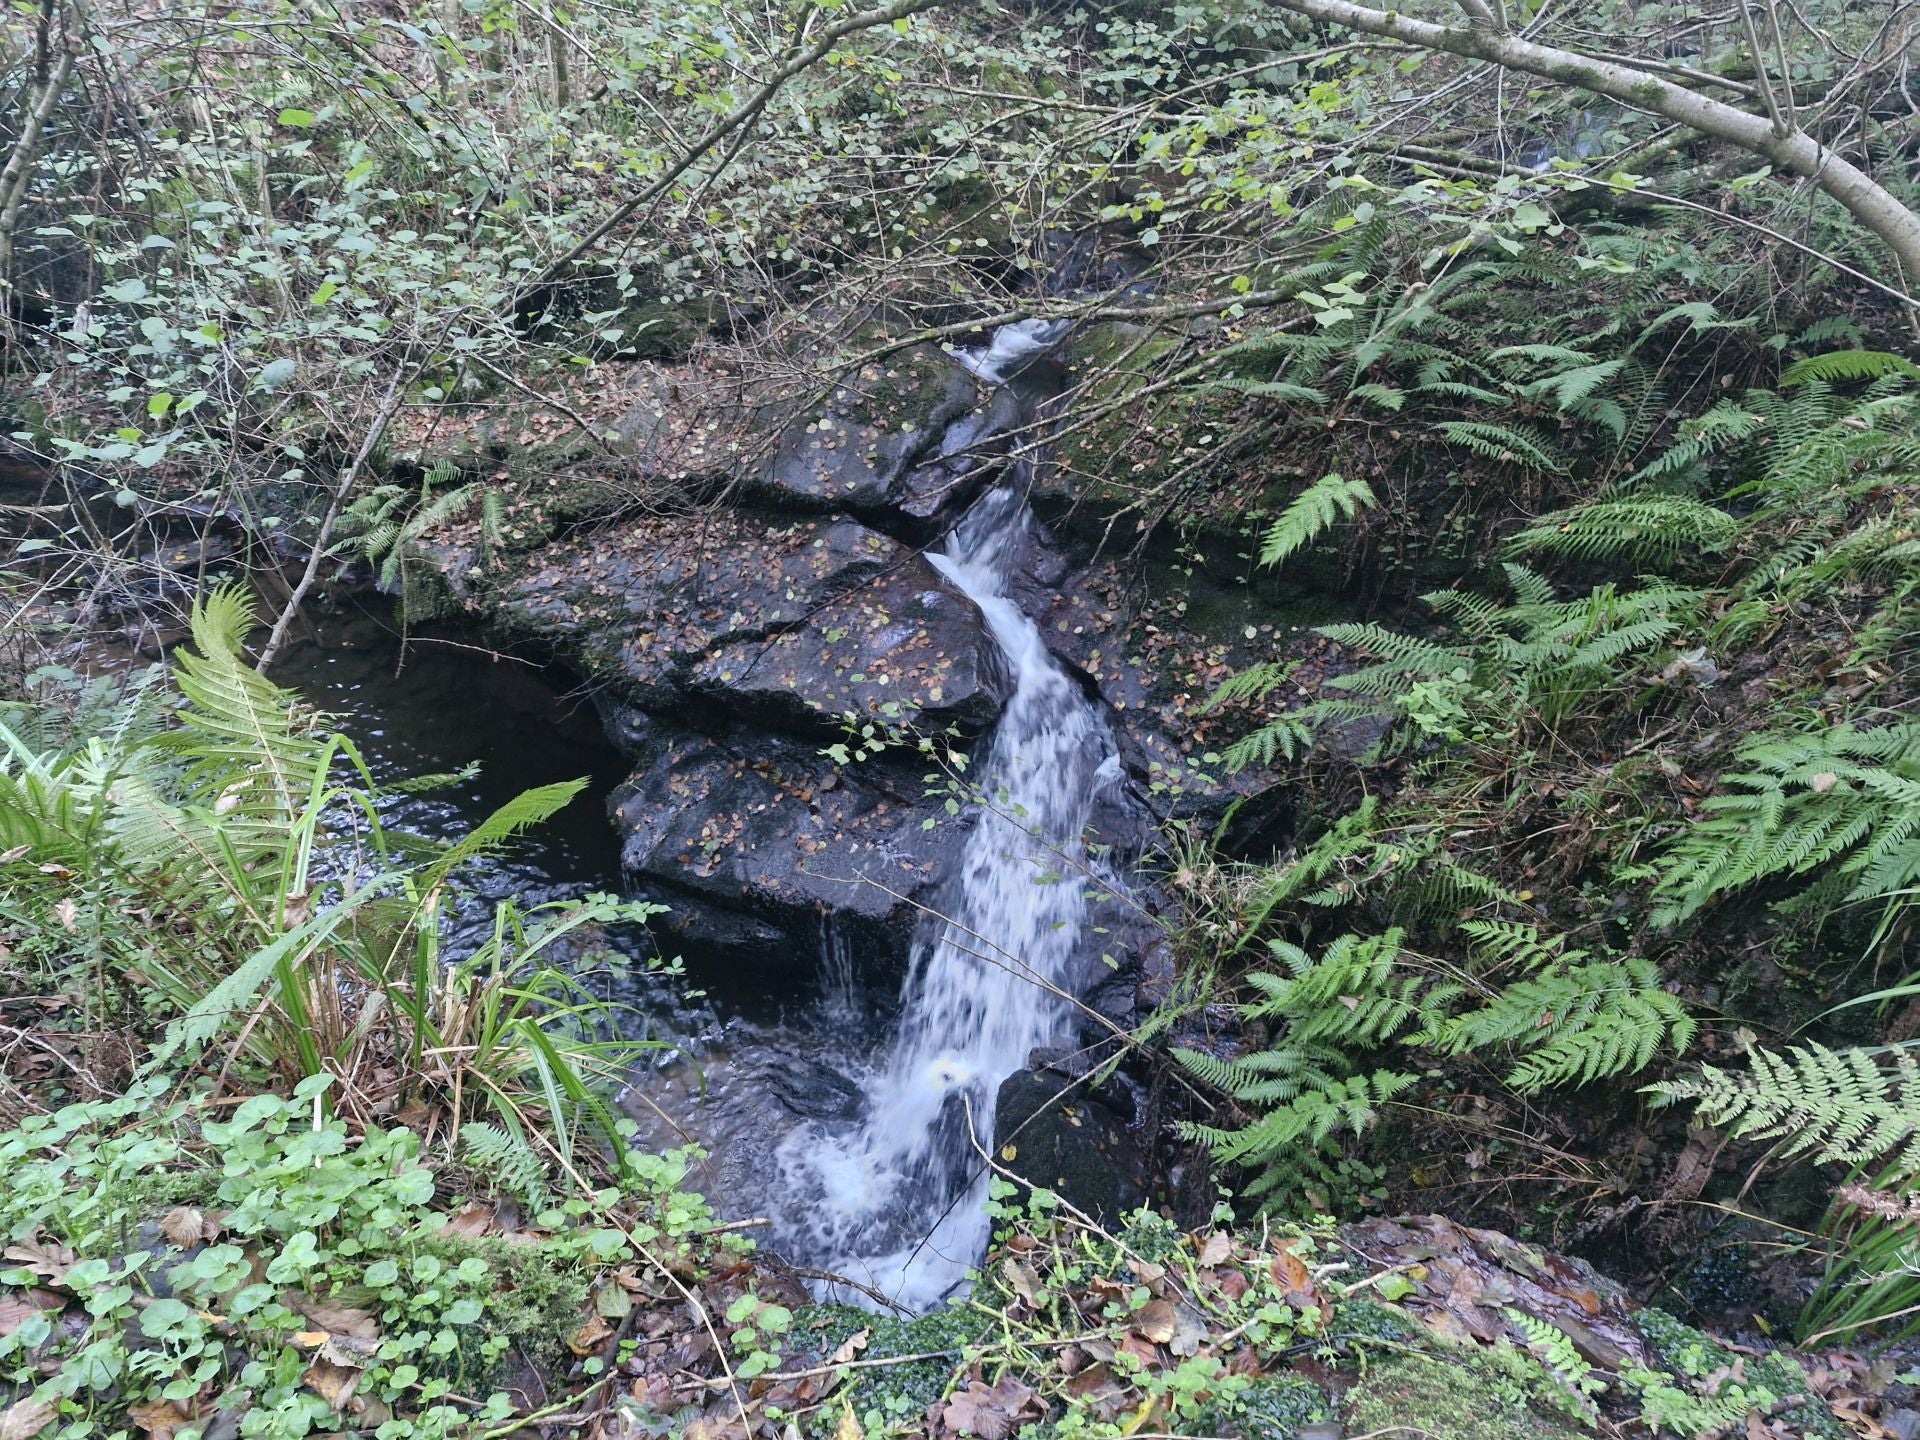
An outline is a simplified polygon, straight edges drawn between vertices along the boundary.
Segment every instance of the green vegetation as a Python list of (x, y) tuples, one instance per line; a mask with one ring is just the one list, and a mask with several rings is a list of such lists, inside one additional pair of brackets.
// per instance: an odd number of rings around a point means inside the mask
[[(1647, 1258), (1636, 1280), (1665, 1286), (1711, 1236), (1765, 1237), (1780, 1283), (1733, 1308), (1807, 1344), (1879, 1345), (1920, 1331), (1920, 976), (1920, 364), (1920, 227), (1909, 19), (1884, 2), (1683, 7), (1419, 0), (1403, 15), (1330, 0), (1030, 7), (852, 4), (20, 0), (0, 17), (0, 680), (0, 1085), (0, 1432), (8, 1440), (369, 1432), (498, 1440), (544, 1413), (708, 1440), (741, 1433), (1071, 1435), (1391, 1424), (1411, 1406), (1520, 1436), (1614, 1425), (1701, 1436), (1799, 1415), (1806, 1375), (1665, 1330), (1613, 1369), (1534, 1317), (1473, 1310), (1458, 1352), (1418, 1331), (1346, 1339), (1353, 1307), (1390, 1303), (1372, 1276), (1292, 1273), (1338, 1243), (1308, 1217), (1444, 1206), (1546, 1242)], [(613, 896), (495, 909), (489, 937), (453, 954), (443, 922), (465, 867), (573, 801), (579, 784), (532, 790), (445, 847), (389, 832), (364, 756), (263, 670), (330, 579), (399, 594), (406, 621), (460, 616), (579, 661), (595, 694), (718, 726), (676, 626), (754, 644), (928, 543), (980, 479), (1028, 478), (1067, 575), (1047, 636), (1105, 696), (1165, 830), (1149, 880), (1171, 958), (1124, 1053), (1188, 1230), (1147, 1218), (1121, 1238), (1047, 1210), (1013, 1217), (970, 1309), (915, 1321), (859, 1322), (750, 1267), (668, 1160), (634, 1155), (608, 1097), (645, 1051), (574, 976), (599, 927), (657, 913)], [(1027, 318), (1070, 322), (1060, 393), (964, 458), (933, 499), (872, 475), (965, 384), (938, 356)], [(752, 523), (704, 528), (716, 512), (858, 528), (870, 546), (805, 597), (802, 554), (753, 619), (693, 577), (729, 534), (751, 569)], [(834, 762), (932, 756), (963, 809), (966, 736), (907, 737), (897, 696), (848, 713)], [(783, 486), (769, 456), (798, 434), (847, 471)], [(1365, 1392), (1301, 1383), (1305, 1356), (1371, 1369)], [(627, 604), (680, 558), (678, 613)], [(1231, 1234), (1194, 1223), (1222, 1195), (1259, 1204)], [(649, 540), (595, 570), (580, 551), (645, 525)], [(1487, 1404), (1441, 1379), (1471, 1353)], [(766, 801), (817, 809), (832, 774)]]

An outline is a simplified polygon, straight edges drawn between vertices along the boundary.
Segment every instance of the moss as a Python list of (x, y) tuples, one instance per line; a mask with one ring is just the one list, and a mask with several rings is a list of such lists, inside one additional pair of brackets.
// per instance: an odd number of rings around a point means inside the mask
[[(1683, 1378), (1697, 1380), (1738, 1367), (1749, 1393), (1768, 1392), (1774, 1397), (1809, 1396), (1812, 1392), (1808, 1377), (1798, 1360), (1778, 1352), (1759, 1355), (1737, 1351), (1664, 1311), (1651, 1308), (1636, 1313), (1634, 1324), (1661, 1365)], [(1793, 1434), (1825, 1440), (1839, 1440), (1849, 1433), (1821, 1402), (1810, 1400), (1777, 1413), (1773, 1418), (1785, 1421)]]
[(1255, 1440), (1296, 1435), (1305, 1426), (1334, 1419), (1334, 1409), (1318, 1385), (1298, 1374), (1284, 1373), (1258, 1379), (1229, 1401), (1210, 1406), (1181, 1423), (1181, 1430), (1197, 1435), (1243, 1436)]
[[(811, 1336), (811, 1346), (823, 1360), (854, 1334), (866, 1329), (869, 1337), (858, 1358), (869, 1361), (913, 1355), (940, 1356), (901, 1365), (873, 1366), (853, 1371), (851, 1383), (840, 1394), (863, 1420), (873, 1417), (869, 1432), (882, 1428), (886, 1423), (922, 1416), (927, 1408), (944, 1395), (962, 1360), (962, 1353), (985, 1332), (987, 1321), (977, 1312), (960, 1305), (909, 1320), (877, 1315), (845, 1304), (804, 1307), (795, 1313), (794, 1334)], [(822, 1433), (832, 1433), (842, 1409), (829, 1405), (816, 1417)]]
[(1369, 1299), (1355, 1299), (1337, 1303), (1327, 1336), (1332, 1343), (1349, 1346), (1373, 1343), (1408, 1344), (1418, 1339), (1422, 1333), (1419, 1326), (1401, 1309)]
[(1562, 1419), (1541, 1414), (1526, 1404), (1524, 1389), (1479, 1352), (1449, 1350), (1444, 1353), (1403, 1355), (1370, 1364), (1345, 1401), (1347, 1427), (1356, 1434), (1399, 1430), (1427, 1440), (1575, 1440), (1594, 1433)]
[(488, 1339), (505, 1338), (512, 1347), (485, 1378), (491, 1384), (518, 1369), (513, 1353), (544, 1374), (561, 1373), (572, 1362), (565, 1340), (578, 1330), (588, 1300), (590, 1268), (577, 1257), (550, 1246), (516, 1244), (499, 1237), (471, 1238), (437, 1235), (422, 1239), (418, 1248), (440, 1260), (450, 1271), (469, 1258), (483, 1259), (497, 1278), (496, 1288), (486, 1301), (485, 1315), (462, 1340), (473, 1353)]

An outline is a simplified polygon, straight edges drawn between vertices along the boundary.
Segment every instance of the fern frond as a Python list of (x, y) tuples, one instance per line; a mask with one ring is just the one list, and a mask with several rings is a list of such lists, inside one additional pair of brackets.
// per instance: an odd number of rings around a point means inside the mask
[(1844, 350), (1805, 358), (1788, 367), (1779, 381), (1783, 387), (1793, 387), (1814, 382), (1842, 383), (1896, 376), (1920, 381), (1920, 367), (1896, 354), (1859, 350)]
[(1584, 560), (1621, 560), (1634, 565), (1667, 564), (1686, 550), (1717, 554), (1733, 544), (1742, 527), (1731, 514), (1704, 502), (1682, 496), (1644, 495), (1599, 501), (1544, 516), (1505, 542), (1509, 553), (1549, 553)]
[(1361, 508), (1374, 508), (1377, 502), (1371, 489), (1363, 480), (1348, 480), (1336, 472), (1328, 474), (1298, 495), (1265, 534), (1260, 557), (1261, 564), (1270, 566), (1278, 563), (1308, 543), (1340, 519), (1352, 519)]
[(1749, 1071), (1742, 1075), (1706, 1065), (1694, 1076), (1649, 1087), (1667, 1100), (1693, 1100), (1702, 1119), (1726, 1128), (1737, 1138), (1783, 1141), (1783, 1153), (1857, 1169), (1879, 1168), (1902, 1176), (1920, 1175), (1920, 1062), (1911, 1051), (1835, 1050), (1813, 1043), (1781, 1051), (1753, 1050)]

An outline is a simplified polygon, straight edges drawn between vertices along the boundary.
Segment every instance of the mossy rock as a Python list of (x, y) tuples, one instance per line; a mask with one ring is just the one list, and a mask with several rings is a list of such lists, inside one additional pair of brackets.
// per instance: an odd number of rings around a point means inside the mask
[(1319, 1386), (1301, 1374), (1283, 1373), (1259, 1378), (1229, 1401), (1208, 1406), (1197, 1415), (1179, 1421), (1180, 1430), (1197, 1435), (1241, 1436), (1248, 1440), (1290, 1440), (1306, 1427), (1335, 1420), (1333, 1407)]
[(1480, 1354), (1450, 1350), (1444, 1353), (1403, 1355), (1372, 1361), (1344, 1401), (1345, 1421), (1349, 1433), (1394, 1432), (1415, 1440), (1581, 1440), (1596, 1433), (1562, 1418), (1543, 1414), (1528, 1404), (1519, 1381), (1501, 1373)]
[[(1635, 1313), (1634, 1324), (1661, 1365), (1679, 1377), (1697, 1381), (1713, 1376), (1738, 1373), (1740, 1381), (1721, 1384), (1718, 1393), (1724, 1399), (1737, 1384), (1770, 1412), (1770, 1418), (1786, 1422), (1792, 1434), (1814, 1440), (1840, 1440), (1852, 1432), (1842, 1425), (1825, 1403), (1815, 1398), (1807, 1375), (1797, 1358), (1778, 1352), (1756, 1355), (1748, 1351), (1736, 1351), (1713, 1337), (1659, 1309), (1648, 1308)], [(1776, 1409), (1774, 1405), (1796, 1396), (1805, 1397), (1800, 1403)]]

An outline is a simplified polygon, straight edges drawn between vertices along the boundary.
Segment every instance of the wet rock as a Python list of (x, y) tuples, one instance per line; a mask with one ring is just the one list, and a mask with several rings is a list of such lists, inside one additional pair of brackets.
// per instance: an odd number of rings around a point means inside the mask
[(746, 708), (772, 723), (812, 733), (834, 728), (844, 713), (978, 729), (991, 722), (1011, 687), (980, 610), (918, 554), (855, 521), (830, 517), (782, 522), (763, 515), (722, 511), (681, 517), (646, 517), (630, 524), (602, 528), (540, 551), (535, 565), (505, 589), (497, 610), (512, 629), (542, 636), (645, 709), (668, 709), (697, 694)]
[(612, 815), (624, 833), (623, 864), (639, 891), (674, 907), (665, 924), (724, 940), (743, 940), (759, 925), (798, 925), (826, 911), (903, 940), (917, 914), (911, 902), (934, 882), (963, 827), (955, 822), (923, 828), (930, 809), (921, 796), (918, 770), (871, 765), (845, 775), (814, 746), (743, 728), (722, 739), (687, 731), (667, 732), (638, 756), (636, 773), (611, 798)]
[(1013, 688), (1006, 665), (975, 604), (946, 581), (920, 556), (908, 555), (892, 569), (838, 598), (799, 629), (732, 643), (703, 659), (692, 671), (690, 683), (777, 719), (794, 715), (795, 703), (821, 715), (879, 715), (892, 720), (954, 723), (967, 733), (978, 733), (992, 723)]
[(977, 389), (971, 377), (936, 347), (917, 346), (861, 367), (819, 407), (789, 422), (772, 457), (753, 478), (754, 487), (783, 504), (891, 514), (899, 520), (924, 522), (971, 491), (970, 481), (981, 479), (988, 460), (978, 448), (1016, 421), (1017, 407), (1009, 397), (976, 412)]
[(1145, 1203), (1147, 1196), (1147, 1165), (1138, 1145), (1116, 1112), (1101, 1101), (1079, 1093), (1071, 1078), (1047, 1068), (1017, 1071), (1000, 1085), (995, 1114), (994, 1152), (999, 1163), (1031, 1185), (1051, 1190), (1101, 1222), (1124, 1216)]

